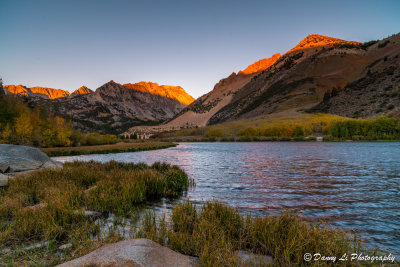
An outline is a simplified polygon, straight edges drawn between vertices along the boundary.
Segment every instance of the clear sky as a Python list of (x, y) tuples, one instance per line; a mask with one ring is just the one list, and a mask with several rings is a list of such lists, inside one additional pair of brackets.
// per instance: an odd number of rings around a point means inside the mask
[(72, 91), (85, 84), (92, 90), (111, 80), (121, 83), (148, 81), (171, 85), (179, 85), (196, 98), (210, 91), (219, 80), (262, 58), (270, 57), (274, 53), (284, 53), (309, 34), (315, 33), (348, 40), (366, 41), (384, 38), (400, 31), (400, 0), (353, 1), (349, 0), (312, 1), (306, 0), (280, 1), (228, 1), (184, 0), (148, 1), (57, 0), (41, 1), (0, 0), (0, 75), (6, 84), (22, 84), (28, 86), (41, 86), (64, 89)]

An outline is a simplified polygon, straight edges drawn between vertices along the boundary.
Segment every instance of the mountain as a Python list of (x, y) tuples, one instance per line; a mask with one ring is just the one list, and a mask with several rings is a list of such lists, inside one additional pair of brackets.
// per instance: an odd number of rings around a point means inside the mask
[(316, 47), (332, 47), (340, 45), (349, 46), (353, 45), (357, 46), (358, 45), (362, 45), (362, 43), (353, 41), (348, 41), (321, 35), (315, 34), (310, 34), (297, 45), (286, 53), (287, 54), (299, 50)]
[(186, 106), (177, 100), (151, 93), (133, 90), (113, 81), (110, 81), (92, 92), (87, 88), (80, 88), (70, 96), (60, 98), (52, 99), (35, 96), (28, 97), (29, 106), (42, 106), (46, 107), (54, 114), (71, 120), (74, 128), (87, 132), (114, 133), (120, 133), (135, 125), (150, 125), (163, 122), (171, 118)]
[(195, 99), (191, 96), (185, 92), (185, 91), (182, 87), (178, 86), (162, 85), (158, 85), (157, 83), (147, 82), (138, 82), (140, 83), (130, 84), (132, 83), (123, 84), (124, 87), (143, 92), (145, 92), (162, 96), (177, 100), (184, 105), (188, 105), (195, 101)]
[(67, 97), (71, 95), (84, 94), (89, 94), (94, 92), (85, 86), (80, 87), (71, 94), (67, 91), (62, 89), (58, 89), (42, 87), (33, 87), (29, 88), (25, 86), (21, 85), (6, 85), (4, 87), (8, 93), (19, 95), (28, 96), (36, 96), (44, 98), (53, 99), (65, 97)]
[(222, 123), (229, 121), (253, 119), (264, 115), (278, 113), (323, 112), (354, 117), (368, 117), (382, 114), (392, 110), (396, 113), (400, 106), (399, 92), (400, 70), (400, 34), (394, 35), (383, 40), (364, 43), (343, 40), (321, 35), (312, 34), (308, 36), (297, 45), (282, 56), (277, 54), (269, 59), (257, 62), (237, 73), (233, 73), (228, 77), (218, 82), (212, 91), (201, 97), (184, 109), (169, 122), (156, 127), (134, 127), (128, 132), (143, 131), (154, 132)]
[(85, 86), (81, 86), (81, 87), (75, 90), (71, 95), (82, 95), (89, 94), (93, 93), (93, 91)]
[[(373, 108), (365, 109), (363, 113), (356, 112), (363, 109), (358, 98), (365, 93), (365, 105), (370, 105), (374, 98), (375, 102), (374, 107), (388, 101), (395, 106), (400, 107), (399, 99), (392, 94), (389, 98), (381, 94), (388, 86), (392, 86), (398, 83), (400, 67), (398, 56), (400, 52), (399, 34), (378, 42), (370, 42), (365, 44), (354, 42), (349, 42), (338, 39), (322, 36), (311, 35), (301, 42), (296, 49), (284, 55), (272, 66), (255, 77), (247, 84), (237, 92), (231, 102), (212, 116), (208, 123), (213, 124), (229, 121), (253, 118), (263, 115), (292, 110), (299, 111), (308, 110), (322, 101), (326, 92), (352, 91), (353, 98), (349, 94), (347, 100), (353, 103), (352, 109), (353, 113), (346, 111), (348, 104), (340, 102), (336, 106), (326, 110), (329, 113), (354, 117), (366, 117), (383, 114), (386, 110)], [(370, 93), (371, 89), (380, 94)], [(371, 84), (363, 83), (366, 79)], [(381, 76), (381, 80), (376, 78)], [(354, 86), (355, 82), (359, 86)]]
[(77, 129), (88, 132), (113, 133), (120, 133), (135, 125), (152, 125), (161, 123), (173, 117), (194, 100), (182, 87), (176, 86), (158, 85), (157, 83), (143, 82), (123, 85), (110, 81), (100, 87), (94, 92), (85, 86), (78, 88), (71, 94), (67, 91), (56, 89), (40, 87), (33, 87), (29, 88), (22, 85), (8, 85), (4, 87), (8, 93), (24, 96), (30, 107), (40, 106), (48, 108), (54, 115), (63, 117), (72, 121), (72, 126)]
[(17, 94), (25, 96), (37, 96), (45, 98), (53, 99), (57, 98), (66, 97), (70, 95), (71, 94), (67, 91), (61, 89), (57, 89), (42, 87), (34, 87), (28, 88), (24, 86), (20, 85), (5, 85), (4, 88), (7, 92), (13, 94)]

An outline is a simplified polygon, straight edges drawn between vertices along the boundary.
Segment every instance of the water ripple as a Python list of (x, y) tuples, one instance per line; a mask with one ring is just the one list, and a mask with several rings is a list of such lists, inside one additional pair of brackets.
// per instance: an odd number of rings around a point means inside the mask
[[(56, 158), (61, 161), (86, 160), (136, 162), (144, 162), (150, 164), (156, 161), (165, 161), (182, 167), (196, 182), (196, 187), (192, 188), (183, 199), (190, 199), (200, 204), (210, 200), (220, 200), (237, 207), (246, 213), (262, 215), (266, 213), (276, 214), (286, 210), (291, 210), (310, 220), (322, 220), (341, 228), (357, 231), (359, 235), (373, 243), (400, 255), (400, 159), (400, 143), (373, 143), (297, 143), (283, 142), (281, 143), (183, 143), (176, 147), (163, 150), (103, 155), (90, 155)], [(155, 207), (162, 210), (170, 210), (174, 202)]]

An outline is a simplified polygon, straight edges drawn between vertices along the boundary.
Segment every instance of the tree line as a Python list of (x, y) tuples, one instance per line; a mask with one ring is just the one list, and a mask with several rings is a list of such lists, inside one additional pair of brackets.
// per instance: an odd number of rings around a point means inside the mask
[(351, 119), (349, 118), (320, 120), (297, 123), (275, 125), (264, 127), (247, 127), (238, 131), (238, 136), (253, 137), (257, 136), (276, 137), (300, 137), (314, 135), (325, 135), (327, 140), (345, 140), (349, 139), (356, 140), (400, 140), (400, 119), (383, 116), (373, 119)]

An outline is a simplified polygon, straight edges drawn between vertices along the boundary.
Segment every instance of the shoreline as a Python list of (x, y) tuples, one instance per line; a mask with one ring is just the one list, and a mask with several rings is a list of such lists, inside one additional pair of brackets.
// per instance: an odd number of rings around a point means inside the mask
[(400, 142), (400, 139), (392, 140), (367, 140), (345, 139), (341, 140), (337, 139), (318, 140), (315, 138), (311, 138), (303, 137), (305, 138), (287, 137), (260, 138), (259, 137), (251, 138), (235, 138), (180, 138), (160, 140), (161, 142), (192, 143), (212, 142), (231, 143), (235, 143), (240, 142), (244, 143), (249, 142), (316, 142), (327, 143), (350, 142)]
[(40, 149), (50, 157), (67, 156), (85, 155), (94, 154), (104, 154), (117, 153), (136, 152), (152, 150), (163, 149), (173, 147), (175, 147), (177, 144), (171, 142), (161, 141), (154, 141), (154, 142), (120, 143), (113, 144), (109, 145), (89, 146), (71, 147), (60, 147), (44, 148)]

